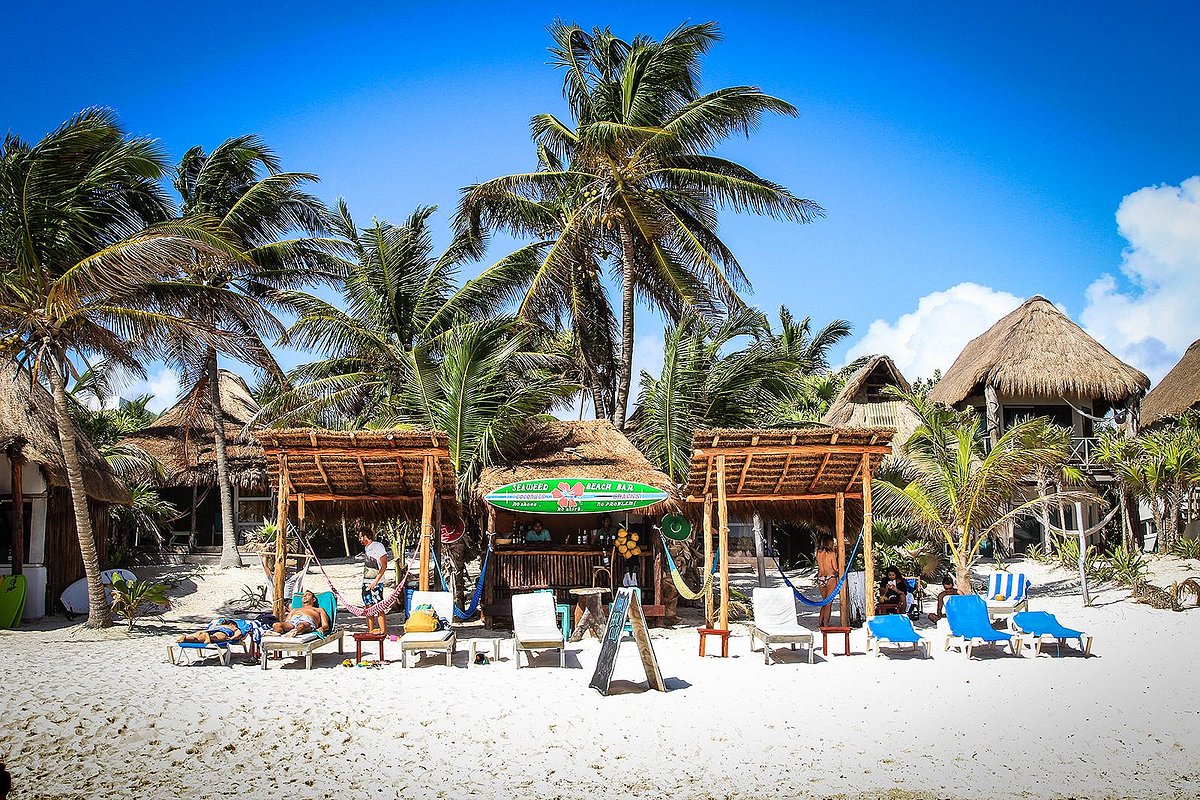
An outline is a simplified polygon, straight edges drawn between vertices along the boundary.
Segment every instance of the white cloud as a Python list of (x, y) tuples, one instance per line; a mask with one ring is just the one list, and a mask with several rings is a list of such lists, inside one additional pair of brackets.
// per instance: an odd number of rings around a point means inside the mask
[(171, 368), (165, 367), (150, 373), (145, 379), (137, 380), (121, 391), (121, 396), (127, 398), (134, 398), (144, 394), (152, 394), (153, 398), (148, 405), (149, 409), (156, 412), (161, 412), (177, 401), (181, 392), (180, 377), (179, 373)]
[(848, 350), (848, 359), (852, 360), (864, 355), (885, 354), (891, 357), (904, 375), (910, 379), (930, 377), (935, 369), (946, 370), (966, 344), (1020, 304), (1023, 299), (1009, 293), (971, 282), (963, 282), (943, 291), (933, 292), (919, 299), (915, 311), (902, 315), (893, 324), (881, 319), (872, 322), (865, 335)]
[(1164, 185), (1143, 188), (1123, 198), (1115, 216), (1120, 234), (1129, 242), (1120, 266), (1125, 282), (1110, 274), (1101, 275), (1086, 290), (1087, 304), (1080, 318), (1085, 329), (1122, 359), (1137, 366), (1155, 379), (1161, 377), (1200, 334), (1200, 176), (1194, 176), (1173, 187)]

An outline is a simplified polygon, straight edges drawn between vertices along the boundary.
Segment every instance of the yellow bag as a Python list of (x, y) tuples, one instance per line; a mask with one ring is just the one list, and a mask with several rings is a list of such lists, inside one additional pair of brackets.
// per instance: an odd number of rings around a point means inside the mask
[(405, 623), (405, 631), (409, 633), (427, 633), (439, 630), (440, 624), (438, 619), (430, 606), (421, 606), (414, 609)]

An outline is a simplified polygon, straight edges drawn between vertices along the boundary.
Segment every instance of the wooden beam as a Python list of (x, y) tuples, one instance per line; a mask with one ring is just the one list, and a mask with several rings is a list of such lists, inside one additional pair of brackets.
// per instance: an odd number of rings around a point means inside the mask
[[(24, 551), (24, 539), (25, 523), (23, 485), (23, 466), (24, 462), (14, 446), (9, 452), (12, 500), (13, 505), (12, 516), (11, 563), (11, 575), (16, 576), (22, 575), (26, 555)], [(13, 627), (19, 627), (21, 620), (16, 619)]]
[(873, 617), (875, 613), (875, 602), (876, 588), (874, 582), (873, 543), (873, 524), (871, 484), (870, 455), (863, 453), (859, 470), (862, 474), (862, 486), (864, 554), (866, 598), (866, 614), (868, 618)]
[(325, 485), (332, 493), (333, 487), (329, 480), (328, 475), (322, 463), (320, 453), (314, 453), (314, 463)]
[(788, 453), (786, 457), (783, 469), (773, 489), (773, 493), (777, 493), (782, 485), (785, 479), (793, 457), (794, 453)]
[(717, 484), (718, 543), (720, 558), (720, 571), (721, 601), (718, 621), (720, 630), (728, 630), (729, 582), (728, 521), (728, 512), (726, 492), (726, 467), (725, 454), (716, 456)]
[(287, 453), (283, 452), (280, 456), (277, 502), (277, 536), (273, 579), (274, 597), (274, 614), (279, 620), (283, 620), (290, 598), (284, 599), (288, 511), (290, 487), (288, 477)]
[(713, 456), (708, 457), (705, 475), (705, 481), (702, 493), (704, 494), (708, 494), (710, 489), (713, 472)]
[(433, 497), (434, 492), (433, 481), (434, 460), (432, 456), (425, 456), (422, 478), (422, 506), (420, 552), (419, 590), (424, 591), (429, 591), (429, 562), (432, 531)]
[(707, 588), (705, 592), (705, 611), (706, 627), (713, 628), (714, 615), (713, 590), (710, 576), (712, 568), (711, 558), (712, 548), (712, 495), (707, 493), (703, 499), (703, 527), (705, 564), (703, 564), (701, 572), (702, 580), (707, 581)]
[[(422, 500), (422, 495), (411, 495), (407, 494), (399, 495), (375, 494), (354, 494), (311, 492), (305, 492), (306, 501), (313, 502), (414, 502)], [(455, 495), (451, 493), (443, 493), (438, 496), (445, 501), (455, 499)]]
[(735, 493), (740, 493), (743, 486), (754, 455), (749, 453), (746, 458), (745, 463), (741, 471), (737, 488)]
[[(863, 463), (860, 459), (860, 461), (846, 486), (845, 492), (848, 494), (858, 480), (859, 476), (862, 471), (862, 465)], [(869, 458), (868, 453), (863, 456)], [(869, 473), (869, 466), (868, 468), (868, 475)]]
[[(406, 449), (363, 446), (351, 448), (338, 446), (323, 445), (315, 449), (303, 444), (287, 446), (287, 451), (294, 457), (305, 456), (318, 451), (326, 456), (337, 455), (348, 457), (361, 454), (371, 458), (390, 460), (397, 455), (415, 460), (430, 455), (437, 457), (449, 457), (448, 451), (443, 448), (424, 448)], [(274, 455), (284, 450), (282, 446), (263, 443), (262, 447), (265, 454)]]
[(826, 453), (814, 477), (809, 486), (809, 491), (813, 490), (820, 479), (825, 469), (828, 464), (832, 454), (830, 453)]
[(693, 457), (706, 457), (721, 454), (729, 456), (739, 456), (753, 453), (758, 456), (773, 455), (784, 455), (789, 452), (804, 454), (823, 454), (827, 452), (838, 454), (858, 455), (868, 453), (885, 455), (891, 453), (891, 447), (887, 445), (835, 445), (823, 444), (794, 445), (778, 445), (770, 444), (757, 447), (722, 447), (700, 448), (693, 451)]
[[(857, 492), (838, 492), (836, 493), (769, 494), (739, 495), (727, 497), (727, 502), (733, 503), (738, 502), (764, 502), (768, 503), (772, 501), (820, 501), (833, 500), (840, 496), (855, 499), (861, 498), (861, 494)], [(699, 503), (704, 502), (704, 498), (690, 495), (685, 498), (685, 502), (692, 503)]]
[(371, 493), (373, 491), (368, 479), (362, 454), (356, 453), (355, 456), (360, 472), (364, 488), (367, 493)]
[[(845, 494), (839, 493), (836, 498), (835, 509), (835, 530), (839, 575), (845, 574), (846, 569), (845, 532)], [(844, 582), (839, 597), (840, 625), (844, 627), (849, 625), (849, 589), (848, 584)]]

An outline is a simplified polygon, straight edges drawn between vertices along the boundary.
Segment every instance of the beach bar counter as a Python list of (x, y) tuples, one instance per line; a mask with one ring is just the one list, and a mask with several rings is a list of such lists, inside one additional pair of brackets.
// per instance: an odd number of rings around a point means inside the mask
[(511, 619), (511, 595), (538, 590), (552, 591), (558, 604), (576, 604), (570, 590), (597, 587), (608, 589), (602, 602), (610, 602), (616, 588), (630, 583), (638, 585), (647, 617), (653, 620), (665, 615), (660, 592), (665, 571), (659, 536), (655, 528), (662, 514), (678, 506), (674, 485), (607, 421), (539, 421), (527, 425), (509, 463), (486, 468), (480, 478), (479, 500), (483, 501), (484, 527), (492, 538), (493, 551), (483, 587), (482, 612), (485, 626)]

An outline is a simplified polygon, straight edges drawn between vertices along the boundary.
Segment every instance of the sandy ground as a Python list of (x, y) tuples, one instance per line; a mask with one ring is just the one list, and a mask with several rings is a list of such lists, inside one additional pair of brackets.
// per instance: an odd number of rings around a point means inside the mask
[[(247, 586), (261, 583), (256, 570), (177, 567), (156, 572), (174, 583), (175, 608), (160, 622), (151, 620), (137, 630), (90, 631), (58, 618), (0, 636), (0, 756), (14, 776), (14, 798), (121, 796), (215, 798), (240, 793), (266, 798), (648, 797), (719, 798), (840, 796), (897, 798), (1200, 797), (1200, 696), (1195, 667), (1200, 610), (1173, 613), (1131, 603), (1123, 589), (1103, 588), (1085, 610), (1068, 573), (1026, 564), (1034, 582), (1033, 605), (1097, 635), (1093, 657), (984, 655), (969, 661), (960, 652), (942, 652), (942, 637), (930, 627), (934, 658), (865, 656), (865, 632), (853, 632), (853, 657), (819, 655), (813, 666), (797, 651), (766, 667), (739, 623), (728, 659), (696, 657), (696, 633), (688, 626), (654, 631), (654, 646), (670, 692), (645, 691), (635, 647), (626, 642), (616, 669), (619, 693), (605, 698), (587, 687), (599, 649), (594, 640), (570, 646), (567, 669), (557, 669), (557, 654), (545, 654), (533, 669), (514, 670), (507, 641), (499, 663), (467, 668), (466, 642), (473, 636), (503, 635), (466, 625), (453, 669), (431, 656), (404, 671), (395, 645), (382, 669), (342, 668), (335, 648), (319, 652), (311, 673), (297, 660), (258, 665), (170, 667), (165, 647), (179, 632), (201, 626)], [(1159, 578), (1200, 572), (1200, 565), (1158, 562)], [(355, 563), (345, 562), (332, 568), (338, 586), (354, 587)]]

